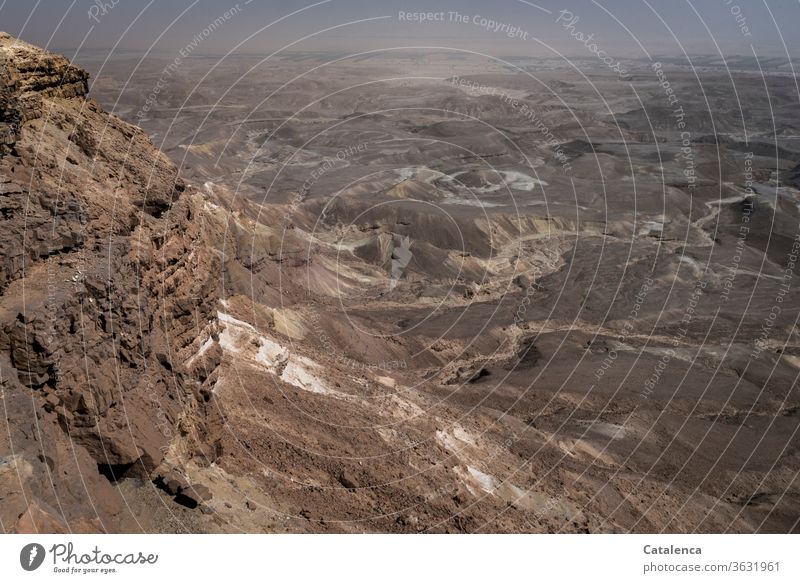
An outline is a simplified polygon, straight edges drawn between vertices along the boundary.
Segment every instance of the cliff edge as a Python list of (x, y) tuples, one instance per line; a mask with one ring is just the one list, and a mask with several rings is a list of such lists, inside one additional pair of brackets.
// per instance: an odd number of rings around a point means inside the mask
[(89, 74), (65, 59), (0, 32), (0, 340), (0, 393), (6, 424), (0, 435), (0, 530), (11, 532), (119, 531), (125, 504), (113, 484), (123, 476), (150, 480), (169, 447), (178, 421), (187, 414), (203, 418), (202, 408), (210, 401), (197, 380), (174, 364), (175, 355), (194, 340), (197, 326), (210, 318), (209, 310), (215, 305), (220, 256), (202, 242), (214, 226), (203, 220), (203, 195), (184, 185), (172, 163), (156, 149), (144, 132), (107, 113), (87, 96)]

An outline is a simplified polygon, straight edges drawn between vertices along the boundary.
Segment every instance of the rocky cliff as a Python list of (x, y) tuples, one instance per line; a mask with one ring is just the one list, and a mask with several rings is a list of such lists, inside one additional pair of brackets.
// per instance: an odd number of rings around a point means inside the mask
[(210, 226), (203, 218), (203, 196), (184, 185), (175, 168), (142, 131), (106, 113), (87, 96), (88, 74), (65, 59), (0, 33), (0, 367), (0, 393), (6, 425), (0, 436), (0, 531), (118, 530), (123, 501), (112, 484), (123, 477), (153, 478), (152, 472), (162, 461), (181, 415), (195, 415), (207, 400), (197, 380), (174, 364), (176, 354), (192, 341), (214, 302), (219, 256), (201, 242)]

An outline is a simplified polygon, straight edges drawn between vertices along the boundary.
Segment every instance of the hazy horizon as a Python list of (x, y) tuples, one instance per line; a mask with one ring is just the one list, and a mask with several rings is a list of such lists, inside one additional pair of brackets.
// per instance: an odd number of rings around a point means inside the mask
[[(796, 57), (800, 46), (800, 30), (780, 24), (799, 21), (800, 3), (792, 1), (770, 2), (711, 0), (658, 4), (644, 0), (634, 2), (581, 0), (567, 4), (545, 1), (506, 0), (491, 6), (472, 0), (448, 1), (432, 4), (416, 1), (400, 3), (333, 0), (300, 3), (283, 1), (261, 2), (257, 0), (223, 3), (206, 0), (62, 0), (27, 2), (8, 0), (0, 3), (0, 30), (34, 44), (64, 53), (74, 59), (94, 52), (177, 53), (189, 47), (195, 55), (258, 54), (269, 52), (352, 52), (420, 46), (481, 52), (492, 54), (551, 58), (587, 56), (589, 45), (615, 56), (635, 59), (663, 55), (710, 55), (723, 56)], [(408, 15), (421, 12), (434, 13), (434, 20)]]

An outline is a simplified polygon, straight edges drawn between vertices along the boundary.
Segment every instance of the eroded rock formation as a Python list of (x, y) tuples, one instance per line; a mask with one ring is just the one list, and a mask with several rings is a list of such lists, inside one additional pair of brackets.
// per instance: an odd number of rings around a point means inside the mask
[(202, 401), (197, 381), (173, 363), (175, 354), (194, 338), (197, 323), (207, 321), (209, 305), (213, 307), (219, 258), (201, 241), (208, 224), (202, 220), (202, 196), (185, 186), (171, 162), (157, 150), (142, 131), (106, 113), (87, 96), (88, 74), (62, 58), (0, 33), (0, 38), (0, 213), (0, 379), (4, 412), (10, 430), (0, 432), (0, 522), (2, 530), (115, 530), (121, 501), (110, 483), (124, 476), (147, 477), (162, 461), (179, 417)]

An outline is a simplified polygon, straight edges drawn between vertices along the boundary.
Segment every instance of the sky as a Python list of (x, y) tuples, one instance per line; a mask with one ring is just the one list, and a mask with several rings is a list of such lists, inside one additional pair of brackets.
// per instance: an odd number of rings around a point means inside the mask
[(610, 55), (633, 58), (663, 55), (704, 54), (778, 56), (800, 57), (800, 0), (581, 0), (557, 1), (499, 0), (371, 0), (49, 0), (0, 0), (0, 29), (31, 43), (62, 52), (74, 59), (94, 51), (176, 53), (182, 50), (196, 54), (267, 53), (274, 51), (339, 51), (352, 52), (408, 46), (437, 46), (473, 50), (498, 56), (573, 57), (601, 50)]

